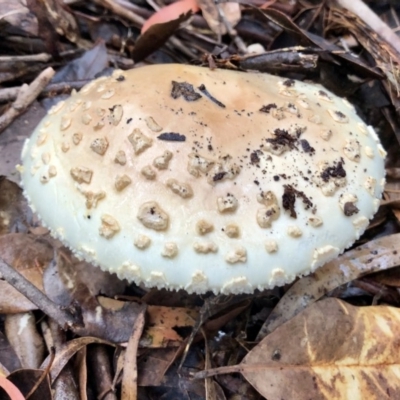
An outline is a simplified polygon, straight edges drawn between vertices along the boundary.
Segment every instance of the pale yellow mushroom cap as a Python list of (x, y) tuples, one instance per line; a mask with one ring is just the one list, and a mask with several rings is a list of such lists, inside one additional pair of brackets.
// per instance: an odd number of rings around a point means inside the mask
[(22, 155), (22, 185), (31, 205), (51, 232), (72, 249), (76, 255), (126, 279), (147, 285), (175, 289), (183, 288), (190, 292), (240, 293), (281, 285), (313, 270), (337, 256), (362, 234), (378, 207), (384, 184), (384, 151), (374, 131), (357, 116), (353, 106), (319, 86), (259, 73), (246, 73), (179, 65), (157, 65), (116, 72), (112, 76), (99, 78), (51, 109), (25, 144)]

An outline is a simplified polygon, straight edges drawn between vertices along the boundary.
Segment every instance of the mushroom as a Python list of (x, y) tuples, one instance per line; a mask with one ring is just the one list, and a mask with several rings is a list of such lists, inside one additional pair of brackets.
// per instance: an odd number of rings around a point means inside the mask
[(52, 108), (41, 122), (23, 148), (20, 171), (25, 195), (45, 226), (80, 258), (138, 284), (203, 293), (207, 291), (230, 293), (250, 292), (291, 282), (297, 276), (307, 274), (336, 257), (361, 236), (378, 207), (384, 185), (384, 151), (374, 130), (360, 119), (349, 102), (332, 94), (321, 86), (259, 73), (248, 73), (180, 65), (156, 65), (115, 72), (110, 76), (97, 79)]

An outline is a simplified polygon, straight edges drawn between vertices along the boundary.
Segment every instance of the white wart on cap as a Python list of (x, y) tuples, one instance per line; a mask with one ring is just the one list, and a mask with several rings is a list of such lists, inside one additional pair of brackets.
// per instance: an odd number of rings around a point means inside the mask
[(115, 71), (113, 76), (99, 78), (51, 109), (24, 146), (21, 171), (23, 187), (32, 207), (56, 236), (73, 250), (76, 255), (131, 281), (147, 285), (175, 289), (183, 288), (190, 292), (240, 293), (281, 285), (315, 269), (338, 255), (362, 234), (379, 205), (384, 183), (384, 151), (374, 131), (359, 118), (350, 104), (319, 86), (259, 73), (244, 73), (180, 65), (156, 65), (126, 71)]

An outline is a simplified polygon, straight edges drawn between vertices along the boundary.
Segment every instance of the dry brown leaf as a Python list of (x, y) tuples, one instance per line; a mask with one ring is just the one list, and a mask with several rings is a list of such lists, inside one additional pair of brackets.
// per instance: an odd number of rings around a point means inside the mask
[(385, 306), (365, 307), (355, 307), (336, 299), (327, 299), (314, 304), (269, 335), (247, 355), (241, 365), (244, 377), (264, 396), (270, 400), (280, 399), (312, 400), (359, 399), (378, 400), (400, 398), (400, 355), (399, 351), (400, 309)]
[(171, 347), (167, 348), (160, 348), (148, 350), (146, 348), (144, 355), (138, 356), (138, 367), (139, 373), (138, 382), (139, 386), (151, 386), (156, 387), (162, 385), (163, 380), (166, 372), (178, 355), (180, 350), (175, 347)]
[[(46, 241), (31, 235), (19, 233), (7, 234), (0, 237), (0, 254), (3, 259), (14, 268), (39, 289), (43, 291), (43, 282), (42, 278), (44, 269), (51, 261), (53, 257), (53, 249)], [(0, 312), (5, 314), (21, 312), (38, 309), (28, 300), (19, 292), (6, 282), (0, 279)]]
[(396, 267), (391, 269), (387, 271), (379, 272), (371, 276), (372, 279), (380, 284), (398, 288), (400, 288), (400, 267)]
[(86, 335), (99, 337), (114, 343), (128, 342), (134, 324), (137, 317), (141, 310), (142, 305), (138, 303), (128, 301), (124, 302), (99, 296), (99, 297), (90, 299), (82, 308), (85, 325), (81, 332), (77, 331), (81, 336)]
[(177, 307), (148, 306), (147, 311), (148, 323), (144, 333), (140, 342), (141, 347), (148, 347), (152, 348), (172, 346), (178, 346), (184, 339), (173, 329), (179, 327), (193, 327), (194, 324), (198, 316), (198, 311), (185, 308)]
[(320, 268), (314, 273), (299, 280), (287, 291), (265, 322), (258, 335), (258, 340), (260, 340), (273, 331), (282, 324), (303, 310), (308, 306), (335, 288), (367, 274), (368, 273), (380, 271), (400, 265), (400, 234), (394, 234), (378, 239), (369, 242), (343, 254)]

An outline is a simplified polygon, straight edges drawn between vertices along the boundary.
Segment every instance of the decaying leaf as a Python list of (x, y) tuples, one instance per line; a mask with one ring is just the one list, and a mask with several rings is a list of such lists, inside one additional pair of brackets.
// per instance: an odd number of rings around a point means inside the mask
[[(20, 233), (14, 233), (0, 236), (0, 252), (1, 256), (7, 263), (11, 265), (27, 279), (39, 289), (43, 291), (43, 283), (42, 279), (43, 271), (53, 258), (53, 251), (52, 247), (47, 241), (32, 235)], [(27, 300), (24, 296), (5, 281), (0, 280), (0, 313), (15, 313), (37, 309), (37, 307)]]
[(278, 328), (251, 351), (242, 362), (242, 374), (261, 394), (270, 400), (287, 399), (305, 400), (310, 398), (314, 400), (359, 399), (379, 400), (400, 397), (400, 382), (398, 378), (400, 371), (400, 337), (398, 333), (400, 329), (400, 309), (385, 306), (367, 307), (355, 307), (336, 299), (327, 299), (313, 305), (297, 316)]
[(320, 268), (314, 273), (299, 280), (287, 291), (265, 322), (258, 335), (259, 340), (263, 338), (269, 333), (273, 332), (279, 326), (303, 310), (309, 305), (340, 285), (347, 283), (369, 273), (385, 270), (400, 265), (400, 234), (394, 234), (378, 239), (369, 242), (343, 254)]
[(141, 347), (148, 347), (153, 348), (179, 345), (183, 340), (183, 339), (174, 328), (193, 327), (193, 326), (198, 316), (198, 311), (185, 308), (177, 307), (148, 306), (147, 311), (148, 315), (147, 326), (140, 342)]
[(383, 285), (386, 285), (390, 287), (400, 288), (400, 267), (396, 267), (389, 270), (381, 272), (379, 272), (370, 276), (375, 281)]
[(138, 358), (139, 379), (138, 382), (139, 386), (160, 386), (166, 373), (166, 372), (176, 358), (179, 351), (179, 349), (175, 347), (168, 347), (164, 348), (151, 349), (149, 352), (146, 348), (145, 354), (144, 354)]

